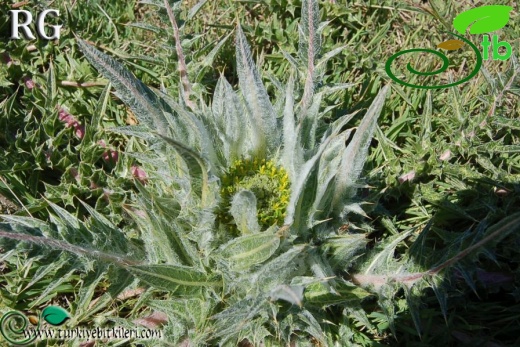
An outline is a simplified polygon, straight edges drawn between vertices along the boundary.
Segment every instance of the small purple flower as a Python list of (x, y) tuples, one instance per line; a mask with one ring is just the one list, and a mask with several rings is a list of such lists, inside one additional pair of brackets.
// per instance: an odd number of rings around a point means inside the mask
[(77, 122), (73, 116), (68, 113), (68, 112), (61, 108), (59, 109), (58, 116), (59, 120), (65, 123), (67, 127), (69, 127), (75, 122)]
[(399, 183), (402, 184), (405, 182), (413, 180), (415, 176), (415, 171), (411, 171), (407, 173), (402, 175), (398, 178)]
[(135, 178), (143, 184), (146, 184), (148, 180), (147, 179), (147, 175), (145, 171), (141, 167), (136, 165), (132, 165), (131, 170), (131, 172), (134, 178)]
[(107, 151), (105, 151), (102, 155), (103, 160), (107, 162), (109, 162), (116, 163), (118, 160), (118, 153), (117, 151), (109, 150)]
[(23, 81), (26, 87), (30, 90), (34, 89), (36, 86), (35, 82), (30, 78), (30, 77), (27, 76), (23, 77)]
[(0, 55), (0, 57), (2, 62), (9, 66), (12, 64), (12, 59), (8, 53), (6, 52), (5, 52)]
[[(108, 151), (103, 152), (102, 157), (105, 162), (110, 162), (114, 164), (117, 163), (118, 159), (118, 152), (114, 150), (110, 149), (106, 150)], [(104, 140), (99, 140), (98, 143), (101, 147), (106, 148), (106, 144)]]
[(64, 123), (66, 127), (73, 127), (75, 131), (76, 136), (80, 139), (84, 138), (85, 132), (85, 127), (79, 123), (77, 119), (72, 115), (62, 108), (58, 106), (59, 109), (58, 114), (58, 119)]
[(58, 114), (59, 120), (65, 123), (66, 127), (70, 127), (73, 126), (79, 122), (75, 119), (75, 117), (70, 114), (62, 108), (60, 108)]
[(85, 134), (85, 127), (76, 122), (73, 126), (74, 126), (76, 135), (79, 139), (83, 139), (83, 138)]
[(52, 153), (53, 155), (53, 150), (51, 149), (47, 149), (49, 150), (44, 151), (44, 154), (47, 161), (50, 161), (51, 159)]
[(449, 159), (451, 155), (451, 151), (449, 150), (447, 150), (443, 152), (439, 158), (441, 161), (445, 161)]
[(79, 182), (80, 180), (80, 178), (78, 170), (75, 168), (71, 168), (70, 171), (71, 174), (75, 180)]

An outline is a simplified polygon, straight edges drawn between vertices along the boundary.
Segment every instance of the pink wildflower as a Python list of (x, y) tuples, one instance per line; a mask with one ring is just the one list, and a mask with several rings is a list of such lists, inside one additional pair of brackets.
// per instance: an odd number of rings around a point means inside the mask
[(5, 52), (0, 55), (0, 57), (2, 62), (9, 66), (12, 64), (12, 59), (8, 53), (6, 52)]
[(75, 117), (70, 114), (62, 108), (61, 107), (58, 113), (59, 120), (65, 123), (66, 127), (76, 126), (74, 125), (79, 123), (78, 122), (75, 118)]
[(62, 108), (59, 108), (58, 115), (59, 120), (63, 122), (63, 124), (64, 122), (66, 127), (72, 127), (75, 129), (75, 133), (78, 138), (81, 139), (84, 137), (85, 133), (85, 127), (79, 123), (77, 119), (72, 115)]
[(78, 170), (76, 168), (72, 168), (71, 167), (70, 172), (74, 179), (78, 182), (80, 182), (80, 178)]
[(36, 85), (35, 84), (35, 83), (30, 77), (26, 76), (24, 78), (23, 76), (23, 81), (26, 87), (30, 90), (34, 89)]
[(141, 167), (136, 165), (132, 165), (131, 170), (131, 172), (134, 178), (135, 178), (143, 184), (146, 184), (147, 182), (147, 175), (145, 171)]
[(402, 184), (405, 182), (413, 180), (415, 176), (415, 171), (411, 171), (407, 173), (402, 175), (398, 178), (399, 183)]
[[(116, 163), (118, 160), (118, 152), (114, 150), (108, 149), (107, 151), (103, 152), (102, 157), (105, 162), (109, 162)], [(99, 140), (98, 143), (101, 147), (106, 148), (106, 144), (104, 140)]]
[(83, 138), (85, 134), (85, 127), (83, 125), (79, 125), (79, 123), (76, 123), (74, 126), (76, 135), (79, 139), (83, 139)]
[(449, 150), (447, 150), (443, 152), (439, 158), (441, 161), (445, 161), (449, 159), (451, 155), (451, 151)]

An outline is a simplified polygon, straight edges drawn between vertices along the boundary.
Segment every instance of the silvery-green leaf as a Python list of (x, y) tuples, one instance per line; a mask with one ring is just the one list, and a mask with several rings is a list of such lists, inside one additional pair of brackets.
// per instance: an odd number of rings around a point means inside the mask
[(246, 270), (252, 266), (263, 262), (270, 258), (278, 248), (280, 243), (280, 237), (275, 233), (272, 227), (265, 232), (242, 236), (234, 239), (223, 246), (219, 254), (223, 258), (227, 261), (230, 267), (235, 271)]
[(345, 270), (352, 266), (354, 261), (362, 250), (364, 250), (368, 241), (364, 234), (346, 234), (332, 237), (327, 239), (325, 244), (325, 248), (328, 249), (331, 254), (329, 261), (334, 268)]
[(68, 242), (74, 244), (79, 244), (92, 245), (95, 237), (92, 231), (85, 227), (84, 223), (80, 222), (77, 217), (76, 217), (63, 208), (49, 201), (49, 205), (56, 214), (56, 215), (51, 214), (50, 217), (51, 221), (57, 226), (61, 237)]
[(378, 246), (376, 251), (375, 249), (372, 258), (371, 256), (370, 262), (365, 265), (364, 273), (367, 274), (375, 273), (379, 273), (380, 270), (385, 269), (394, 262), (393, 256), (394, 252), (396, 246), (410, 235), (413, 230), (412, 228), (406, 232), (396, 235), (385, 240), (384, 244)]
[(306, 184), (310, 177), (311, 173), (330, 140), (331, 139), (327, 139), (325, 144), (322, 144), (318, 150), (318, 152), (306, 162), (302, 166), (298, 175), (295, 181), (292, 182), (291, 189), (291, 194), (289, 202), (286, 211), (286, 216), (284, 220), (284, 225), (292, 225), (297, 229), (302, 219), (296, 218), (297, 214), (299, 216), (299, 206), (301, 202), (301, 198), (306, 187)]
[(405, 293), (407, 303), (410, 314), (411, 314), (413, 323), (420, 338), (421, 338), (422, 325), (421, 322), (420, 313), (422, 304), (420, 297), (420, 292), (416, 286), (410, 288), (407, 286), (402, 286)]
[(158, 98), (146, 85), (125, 69), (123, 65), (107, 55), (99, 51), (95, 48), (82, 40), (78, 39), (78, 45), (89, 61), (107, 78), (108, 78), (117, 91), (118, 95), (125, 104), (128, 105), (141, 124), (153, 129), (157, 129), (161, 134), (165, 135), (167, 127), (160, 105)]
[(109, 132), (113, 132), (126, 135), (133, 136), (144, 139), (144, 140), (152, 142), (152, 143), (158, 141), (155, 137), (150, 131), (150, 129), (143, 125), (131, 125), (133, 126), (128, 126), (110, 127), (105, 130)]
[(446, 322), (448, 318), (448, 307), (447, 303), (448, 299), (446, 291), (444, 288), (445, 284), (442, 276), (436, 275), (432, 275), (434, 276), (429, 276), (428, 281), (435, 294), (437, 298), (443, 315)]
[[(368, 216), (362, 208), (359, 203), (347, 203), (344, 207), (342, 211), (342, 215), (346, 215), (352, 212), (367, 218), (369, 218)], [(354, 184), (353, 187), (358, 187), (358, 185)]]
[(345, 144), (351, 135), (352, 130), (348, 129), (336, 137), (332, 138), (330, 143), (320, 158), (318, 169), (318, 178), (316, 196), (313, 205), (311, 214), (309, 216), (309, 225), (312, 226), (319, 223), (317, 217), (325, 212), (326, 214), (326, 206), (330, 206), (334, 188), (333, 179), (338, 173), (338, 169), (341, 162), (342, 155), (345, 148)]
[(295, 285), (280, 285), (271, 290), (270, 297), (275, 300), (284, 300), (292, 304), (297, 306), (302, 307), (303, 295), (304, 290), (305, 286)]
[(291, 191), (291, 195), (287, 209), (284, 224), (291, 225), (296, 221), (300, 221), (301, 218), (295, 218), (296, 214), (299, 214), (299, 205), (301, 202), (302, 193), (310, 176), (312, 171), (323, 153), (328, 147), (331, 141), (340, 134), (342, 129), (352, 118), (355, 113), (346, 115), (336, 121), (332, 124), (324, 135), (321, 143), (315, 154), (300, 167), (297, 175), (294, 181), (292, 181)]
[(257, 295), (267, 292), (278, 285), (286, 283), (286, 279), (296, 276), (301, 276), (305, 270), (302, 253), (306, 246), (296, 245), (285, 252), (271, 259), (261, 266), (250, 278), (251, 283), (255, 285), (252, 288)]
[(197, 14), (202, 7), (206, 4), (207, 0), (199, 0), (199, 2), (195, 4), (192, 8), (190, 8), (187, 19), (190, 20)]
[(296, 72), (298, 69), (298, 61), (287, 52), (282, 49), (281, 50), (281, 51), (284, 57), (289, 63), (293, 68)]
[(165, 112), (163, 113), (168, 122), (174, 135), (172, 138), (178, 142), (181, 142), (187, 147), (199, 150), (201, 155), (208, 159), (213, 165), (218, 166), (218, 160), (215, 151), (215, 146), (209, 133), (207, 128), (195, 113), (191, 112), (185, 107), (183, 107), (169, 96), (167, 94), (161, 93), (162, 99), (167, 104), (162, 107), (167, 108), (168, 106), (173, 113)]
[(346, 44), (345, 46), (341, 46), (334, 49), (324, 54), (316, 64), (316, 68), (319, 68), (326, 65), (326, 64), (329, 60), (343, 51), (348, 47)]
[(338, 214), (344, 206), (345, 199), (349, 199), (354, 195), (356, 190), (354, 186), (360, 174), (365, 162), (368, 152), (368, 148), (372, 139), (372, 135), (377, 124), (377, 120), (381, 112), (389, 88), (389, 84), (380, 91), (372, 103), (343, 154), (338, 175), (336, 176), (335, 187), (332, 203), (332, 207)]
[(301, 25), (299, 25), (299, 42), (298, 55), (302, 64), (306, 69), (304, 90), (302, 98), (302, 110), (305, 112), (313, 100), (315, 86), (316, 72), (315, 62), (319, 54), (321, 46), (321, 35), (319, 27), (319, 10), (317, 1), (304, 0), (302, 1), (301, 20)]
[(164, 290), (179, 295), (191, 295), (199, 293), (204, 289), (218, 287), (222, 286), (222, 280), (210, 277), (205, 273), (189, 267), (174, 265), (139, 265), (125, 268), (130, 272), (144, 282), (158, 289)]
[(251, 119), (248, 113), (244, 112), (244, 108), (237, 94), (225, 78), (222, 75), (218, 80), (212, 105), (212, 120), (215, 126), (214, 136), (220, 140), (221, 148), (229, 166), (234, 161), (252, 152), (252, 144), (257, 143), (261, 140), (261, 134), (256, 131), (251, 131)]
[(259, 154), (263, 153), (267, 150), (275, 150), (278, 146), (280, 142), (280, 132), (278, 127), (274, 110), (256, 67), (251, 57), (251, 51), (241, 27), (237, 25), (236, 36), (236, 48), (237, 70), (241, 92), (245, 102), (245, 106), (254, 121), (254, 130), (260, 132), (255, 148)]
[(254, 297), (248, 296), (211, 317), (211, 319), (215, 322), (214, 331), (214, 336), (223, 338), (220, 341), (223, 346), (231, 346), (231, 344), (225, 344), (225, 342), (241, 332), (251, 324), (255, 316), (259, 316), (259, 313), (267, 309), (268, 302), (265, 297)]
[(320, 114), (319, 112), (321, 104), (322, 98), (322, 93), (317, 93), (312, 96), (307, 107), (302, 109), (297, 130), (299, 139), (299, 144), (302, 148), (307, 149), (314, 149), (316, 144), (316, 133)]
[(231, 204), (230, 212), (234, 218), (237, 228), (243, 235), (257, 233), (260, 231), (260, 227), (258, 223), (257, 212), (257, 201), (254, 193), (248, 190), (242, 190), (234, 195)]
[(297, 133), (294, 115), (294, 76), (291, 75), (287, 84), (284, 113), (283, 116), (283, 140), (284, 138), (282, 158), (283, 158), (284, 167), (288, 173), (290, 180), (295, 181), (303, 161), (302, 151), (297, 140)]
[(298, 317), (304, 322), (305, 322), (307, 326), (304, 330), (316, 339), (320, 345), (326, 345), (325, 337), (322, 329), (320, 325), (314, 316), (308, 310), (304, 310), (298, 313)]
[[(177, 217), (180, 209), (177, 202), (171, 204), (176, 206), (169, 206), (159, 198), (154, 196), (143, 186), (137, 182), (139, 193), (138, 199), (142, 208), (146, 211), (146, 218), (134, 217), (137, 225), (140, 226), (141, 236), (146, 252), (148, 260), (157, 263), (177, 264), (191, 266), (199, 261), (199, 256), (195, 248), (187, 239), (185, 231), (179, 222)], [(167, 216), (173, 219), (168, 221)]]
[[(320, 88), (320, 93), (325, 96), (326, 96), (335, 92), (350, 88), (354, 86), (358, 85), (358, 83), (335, 83), (337, 84), (327, 85)], [(337, 107), (337, 105), (333, 105), (328, 107), (328, 110), (325, 111), (329, 111), (332, 109)]]
[[(218, 42), (215, 46), (208, 54), (203, 57), (205, 58), (201, 61), (202, 66), (211, 67), (217, 54), (222, 47), (227, 41), (232, 34), (232, 32), (231, 32)], [(208, 0), (204, 0), (202, 1), (206, 1)]]
[(335, 293), (332, 293), (325, 282), (316, 282), (309, 285), (305, 288), (304, 299), (306, 303), (321, 307), (344, 303), (359, 303), (364, 299), (372, 295), (372, 294), (356, 285), (349, 284), (342, 280), (339, 280), (335, 285)]
[(161, 138), (174, 148), (175, 148), (185, 161), (189, 168), (192, 179), (196, 179), (198, 178), (202, 180), (201, 185), (201, 199), (204, 205), (207, 202), (206, 199), (208, 196), (208, 192), (209, 188), (208, 183), (208, 172), (203, 158), (197, 153), (191, 149), (179, 142), (165, 136), (158, 134)]
[(335, 283), (335, 279), (332, 278), (336, 275), (332, 269), (328, 260), (319, 253), (314, 250), (309, 250), (309, 257), (307, 257), (307, 262), (315, 278), (324, 280), (330, 278), (330, 285), (328, 281), (323, 283), (326, 288), (333, 294), (338, 294), (335, 290), (333, 285), (331, 285)]

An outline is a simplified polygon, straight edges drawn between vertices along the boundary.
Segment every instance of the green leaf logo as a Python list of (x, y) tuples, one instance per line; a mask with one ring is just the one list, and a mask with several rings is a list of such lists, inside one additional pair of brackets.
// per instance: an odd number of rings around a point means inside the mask
[(471, 34), (480, 34), (495, 31), (500, 29), (506, 25), (509, 19), (509, 14), (513, 9), (513, 7), (500, 5), (490, 5), (488, 6), (483, 6), (466, 11), (458, 15), (453, 21), (454, 28), (461, 34), (465, 34), (467, 28), (471, 26), (470, 31)]
[(68, 312), (64, 309), (58, 306), (48, 306), (43, 310), (42, 315), (43, 319), (48, 323), (55, 326), (58, 326), (64, 323), (70, 316)]

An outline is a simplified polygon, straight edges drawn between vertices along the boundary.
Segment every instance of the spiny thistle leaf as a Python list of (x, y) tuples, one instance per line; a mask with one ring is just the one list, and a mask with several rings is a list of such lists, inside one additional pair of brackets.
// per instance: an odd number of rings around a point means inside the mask
[(364, 274), (379, 273), (383, 269), (383, 273), (385, 273), (388, 265), (393, 265), (393, 257), (394, 251), (398, 244), (411, 235), (412, 230), (407, 231), (389, 238), (383, 243), (377, 246), (377, 248), (373, 253), (373, 257), (370, 258), (370, 262), (367, 262), (364, 266)]
[(307, 325), (304, 329), (312, 336), (322, 345), (326, 345), (324, 333), (320, 325), (312, 313), (307, 310), (303, 310), (302, 312), (298, 313), (298, 317)]
[(299, 52), (298, 50), (299, 57), (306, 66), (307, 70), (303, 97), (302, 98), (302, 108), (305, 112), (308, 106), (312, 101), (314, 90), (315, 68), (315, 60), (319, 53), (321, 45), (321, 38), (318, 31), (319, 21), (319, 10), (317, 1), (303, 0), (302, 3), (302, 19), (300, 29)]
[(304, 110), (301, 111), (298, 129), (299, 141), (301, 146), (306, 149), (314, 150), (317, 140), (316, 135), (320, 113), (319, 113), (322, 102), (322, 93), (318, 93), (313, 95), (313, 96)]
[(136, 116), (141, 124), (145, 125), (152, 129), (157, 129), (161, 134), (166, 135), (167, 125), (161, 110), (158, 98), (148, 87), (129, 72), (119, 62), (107, 55), (99, 51), (79, 38), (78, 45), (85, 56), (103, 75), (107, 77), (117, 90), (119, 96), (124, 103), (129, 106), (132, 111)]
[(292, 225), (295, 221), (302, 222), (301, 216), (305, 216), (305, 211), (300, 211), (302, 194), (307, 182), (309, 179), (313, 170), (323, 154), (328, 147), (331, 141), (341, 133), (343, 126), (351, 119), (352, 115), (345, 115), (331, 125), (324, 136), (320, 145), (312, 157), (305, 162), (298, 170), (298, 174), (292, 183), (291, 189), (292, 191), (291, 198), (288, 205), (284, 224), (288, 225)]
[(224, 245), (219, 255), (226, 261), (233, 270), (238, 271), (245, 270), (256, 264), (262, 263), (271, 257), (279, 247), (280, 241), (280, 237), (274, 232), (274, 228), (257, 234), (247, 235), (236, 238)]
[(381, 112), (389, 88), (388, 84), (380, 91), (366, 113), (354, 135), (343, 154), (341, 163), (338, 172), (340, 173), (336, 176), (335, 189), (331, 206), (335, 207), (335, 212), (339, 214), (342, 206), (341, 202), (350, 199), (355, 193), (356, 182), (364, 165), (373, 133), (377, 123), (377, 120)]
[(338, 173), (338, 169), (341, 163), (342, 155), (345, 149), (345, 144), (351, 136), (352, 130), (348, 129), (336, 137), (332, 139), (327, 149), (323, 152), (318, 166), (317, 189), (315, 199), (312, 208), (315, 212), (309, 215), (309, 220), (308, 222), (311, 226), (320, 223), (316, 220), (318, 216), (327, 217), (323, 215), (324, 209), (331, 205), (334, 187), (334, 179)]
[(237, 71), (240, 86), (247, 110), (251, 115), (254, 120), (256, 129), (262, 134), (258, 139), (259, 143), (255, 146), (261, 155), (266, 150), (272, 151), (277, 148), (280, 142), (280, 132), (278, 128), (275, 112), (264, 87), (258, 71), (252, 59), (249, 45), (239, 24), (236, 31), (236, 43)]
[(284, 224), (291, 225), (296, 222), (301, 223), (299, 207), (301, 203), (301, 198), (312, 171), (320, 158), (323, 152), (327, 147), (331, 140), (330, 136), (319, 148), (316, 154), (301, 166), (299, 174), (297, 178), (292, 184), (291, 188), (292, 192), (290, 200), (288, 205), (285, 219)]
[[(252, 297), (248, 296), (226, 309), (211, 317), (214, 322), (214, 328), (213, 337), (221, 339), (220, 344), (222, 345), (226, 345), (226, 341), (236, 338), (236, 335), (240, 333), (252, 325), (256, 316), (260, 315), (260, 313), (265, 312), (268, 307), (268, 300), (264, 297)], [(264, 322), (268, 321), (268, 317), (264, 315), (265, 316), (258, 319)]]
[(345, 234), (327, 238), (324, 248), (330, 251), (330, 256), (329, 261), (332, 267), (340, 269), (344, 271), (346, 270), (354, 264), (354, 262), (361, 252), (361, 251), (365, 249), (368, 240), (364, 234)]
[(215, 151), (214, 143), (208, 131), (207, 127), (203, 124), (203, 120), (199, 118), (197, 113), (190, 111), (175, 101), (167, 94), (160, 92), (158, 94), (165, 103), (164, 109), (168, 111), (163, 113), (168, 123), (173, 134), (173, 139), (178, 142), (182, 142), (184, 146), (188, 147), (194, 150), (200, 151), (201, 156), (206, 158), (217, 166), (220, 166)]
[[(201, 62), (201, 66), (204, 67), (211, 67), (213, 64), (217, 55), (217, 54), (231, 36), (233, 32), (231, 32), (228, 34), (218, 42), (215, 46), (208, 54), (204, 56), (204, 58)], [(203, 76), (203, 69), (200, 69), (198, 74), (197, 79)]]
[(283, 285), (279, 285), (271, 291), (270, 296), (273, 300), (278, 300), (282, 299), (294, 305), (301, 307), (303, 306), (303, 294), (305, 287), (299, 285), (293, 286)]
[(192, 268), (174, 265), (140, 265), (138, 266), (132, 266), (125, 268), (130, 272), (144, 282), (156, 288), (171, 292), (177, 295), (193, 295), (200, 292), (205, 289), (209, 288), (222, 287), (222, 282), (218, 277), (210, 276), (203, 272)]
[[(71, 244), (67, 242), (51, 238), (30, 235), (25, 233), (10, 231), (0, 230), (0, 237), (27, 242), (44, 247), (48, 247), (52, 249), (64, 251), (80, 256), (100, 259), (100, 260), (116, 264), (123, 267), (129, 265), (135, 265), (137, 262), (116, 254), (113, 254), (102, 252), (96, 249), (92, 249)], [(1, 219), (5, 217), (4, 215), (0, 215)]]
[(258, 294), (263, 293), (268, 293), (273, 288), (287, 280), (284, 280), (296, 276), (300, 276), (306, 270), (303, 262), (305, 246), (299, 245), (295, 245), (288, 250), (264, 263), (250, 278), (250, 282), (256, 284), (252, 289), (253, 292)]
[(200, 194), (203, 204), (205, 204), (207, 200), (208, 192), (209, 188), (208, 183), (208, 174), (206, 166), (202, 157), (191, 149), (187, 147), (181, 143), (177, 141), (162, 135), (157, 134), (170, 145), (177, 150), (177, 152), (181, 155), (188, 165), (192, 178), (198, 177), (202, 177), (201, 188), (200, 187), (201, 192)]
[(150, 196), (149, 192), (141, 185), (137, 183), (140, 193), (139, 200), (146, 210), (146, 218), (142, 218), (135, 216), (136, 223), (141, 227), (141, 236), (145, 246), (147, 257), (150, 262), (165, 262), (171, 264), (178, 264), (190, 266), (198, 262), (198, 255), (194, 247), (186, 237), (184, 228), (180, 225), (178, 217), (169, 222), (165, 216), (178, 216), (172, 209), (164, 207), (162, 202), (158, 198)]
[(346, 303), (353, 303), (358, 304), (364, 299), (373, 295), (373, 294), (357, 286), (348, 283), (342, 280), (338, 280), (334, 287), (336, 293), (331, 293), (329, 288), (322, 282), (317, 282), (310, 285), (305, 288), (304, 298), (306, 303), (320, 307), (325, 307), (337, 304)]
[(282, 153), (284, 166), (288, 173), (291, 181), (295, 181), (303, 161), (303, 157), (302, 150), (299, 145), (298, 141), (296, 125), (294, 113), (294, 76), (291, 75), (287, 84), (285, 96), (285, 106), (283, 114), (283, 155)]
[(248, 112), (244, 112), (244, 106), (240, 101), (238, 95), (233, 91), (232, 87), (222, 75), (218, 80), (211, 108), (212, 112), (212, 116), (209, 120), (214, 123), (213, 130), (213, 136), (217, 142), (216, 145), (222, 151), (228, 166), (235, 161), (241, 158), (252, 154), (252, 144), (257, 143), (261, 140), (261, 134), (257, 131), (253, 131), (252, 126), (252, 121)]

